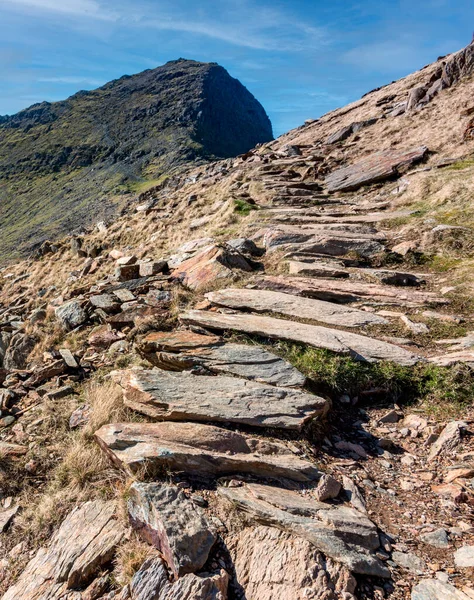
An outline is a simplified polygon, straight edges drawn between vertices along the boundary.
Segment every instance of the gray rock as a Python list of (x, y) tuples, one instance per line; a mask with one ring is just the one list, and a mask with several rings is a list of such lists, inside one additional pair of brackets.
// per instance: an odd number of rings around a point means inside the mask
[(259, 256), (263, 253), (256, 245), (252, 240), (245, 238), (237, 238), (228, 241), (227, 243), (229, 246), (243, 254), (246, 254), (252, 256)]
[(238, 488), (218, 488), (219, 494), (260, 524), (275, 527), (306, 540), (322, 553), (345, 566), (354, 573), (383, 577), (390, 577), (389, 569), (372, 553), (380, 546), (376, 527), (366, 516), (351, 508), (340, 506), (336, 507), (313, 500), (288, 490), (255, 484), (248, 484)]
[(343, 476), (343, 488), (346, 495), (349, 501), (355, 509), (362, 513), (366, 514), (367, 512), (366, 504), (365, 500), (360, 491), (358, 487), (351, 478), (347, 476)]
[(137, 368), (127, 371), (115, 371), (112, 378), (124, 388), (124, 403), (130, 408), (157, 420), (180, 421), (206, 421), (239, 423), (259, 427), (272, 427), (281, 429), (300, 430), (306, 422), (323, 417), (329, 408), (328, 401), (317, 396), (297, 390), (266, 385), (233, 377), (196, 376), (188, 372), (174, 373), (155, 368), (149, 370)]
[(5, 532), (13, 519), (19, 510), (19, 505), (14, 505), (13, 507), (6, 509), (0, 509), (0, 533)]
[(120, 304), (117, 300), (116, 296), (111, 294), (101, 294), (99, 295), (94, 295), (89, 298), (90, 302), (94, 308), (99, 308), (107, 312), (114, 312), (120, 309)]
[(436, 579), (425, 579), (413, 588), (411, 595), (411, 600), (471, 600), (466, 594), (461, 591), (456, 589), (453, 585), (441, 581)]
[(452, 452), (457, 446), (460, 443), (462, 434), (468, 427), (467, 423), (460, 421), (453, 421), (446, 425), (438, 438), (432, 446), (429, 453), (428, 458), (429, 462), (433, 460), (441, 454)]
[(133, 527), (145, 541), (155, 546), (163, 555), (168, 566), (176, 578), (199, 571), (203, 567), (216, 540), (216, 536), (207, 520), (203, 511), (184, 495), (178, 488), (164, 484), (154, 484), (134, 483), (130, 489), (127, 505), (129, 517)]
[(173, 583), (169, 581), (166, 565), (160, 557), (147, 559), (134, 576), (130, 584), (125, 587), (117, 600), (227, 600), (227, 592), (229, 576), (223, 569), (217, 573), (200, 576), (192, 574), (187, 574)]
[(224, 343), (217, 336), (203, 336), (187, 330), (170, 332), (154, 332), (146, 336), (137, 346), (138, 352), (152, 364), (165, 370), (176, 371), (188, 370), (200, 367), (205, 372), (230, 374), (256, 381), (282, 387), (300, 387), (304, 385), (306, 377), (290, 364), (262, 347), (243, 344)]
[(88, 318), (86, 311), (82, 307), (80, 302), (76, 300), (72, 300), (56, 308), (55, 313), (57, 318), (64, 328), (71, 330), (85, 323)]
[(41, 308), (39, 308), (32, 311), (30, 318), (30, 323), (35, 324), (42, 321), (46, 318), (47, 314), (46, 310)]
[(401, 419), (403, 415), (402, 415), (395, 410), (391, 410), (379, 419), (379, 423), (388, 423), (392, 424), (396, 423)]
[(180, 315), (181, 322), (192, 325), (196, 325), (210, 329), (236, 331), (307, 344), (313, 347), (326, 349), (337, 353), (351, 355), (356, 359), (371, 362), (382, 360), (387, 360), (408, 366), (419, 362), (421, 358), (410, 352), (397, 346), (365, 336), (340, 330), (335, 330), (320, 326), (308, 325), (286, 320), (251, 314), (223, 314), (206, 311), (192, 310)]
[(456, 566), (460, 568), (469, 568), (474, 567), (474, 546), (463, 546), (456, 551), (454, 555), (454, 561)]
[(228, 288), (206, 294), (207, 298), (214, 304), (231, 308), (249, 310), (266, 313), (271, 312), (304, 319), (308, 319), (331, 325), (343, 325), (347, 327), (360, 327), (373, 324), (388, 324), (387, 320), (375, 314), (360, 310), (315, 299), (295, 296), (279, 292), (251, 289), (235, 289)]
[(420, 536), (420, 539), (426, 544), (438, 548), (445, 548), (449, 547), (449, 543), (448, 536), (446, 530), (441, 528), (432, 532), (426, 533)]
[(8, 370), (17, 369), (26, 369), (28, 356), (33, 350), (36, 344), (37, 340), (35, 337), (19, 332), (12, 337), (9, 345), (6, 351), (3, 362), (3, 367)]
[(97, 441), (106, 454), (117, 464), (129, 472), (135, 473), (146, 467), (147, 472), (179, 471), (207, 476), (213, 476), (219, 474), (250, 473), (257, 477), (284, 478), (303, 482), (316, 480), (320, 473), (313, 464), (294, 455), (282, 442), (272, 442), (211, 426), (195, 423), (161, 422), (163, 423), (124, 423), (105, 425), (95, 435)]
[(412, 573), (418, 575), (422, 575), (427, 569), (425, 562), (417, 556), (411, 553), (407, 553), (396, 551), (392, 552), (392, 559), (395, 564), (400, 567), (407, 570)]

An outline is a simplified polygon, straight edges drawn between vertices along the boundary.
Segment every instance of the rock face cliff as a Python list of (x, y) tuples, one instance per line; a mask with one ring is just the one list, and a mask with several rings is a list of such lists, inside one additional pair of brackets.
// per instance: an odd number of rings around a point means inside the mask
[(100, 214), (105, 216), (124, 203), (127, 193), (136, 192), (143, 183), (160, 179), (184, 163), (235, 156), (245, 152), (255, 145), (272, 139), (272, 127), (263, 107), (239, 81), (231, 77), (225, 69), (214, 63), (209, 64), (181, 59), (158, 68), (113, 81), (94, 91), (78, 93), (65, 101), (37, 104), (12, 116), (0, 117), (0, 224), (3, 234), (0, 249), (6, 255), (16, 252), (19, 243), (27, 250), (44, 239), (67, 232), (90, 221), (90, 216)]

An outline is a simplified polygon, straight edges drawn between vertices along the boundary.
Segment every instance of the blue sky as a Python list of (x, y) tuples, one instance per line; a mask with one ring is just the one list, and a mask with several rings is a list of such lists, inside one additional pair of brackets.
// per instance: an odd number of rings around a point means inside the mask
[(266, 108), (277, 135), (359, 97), (371, 89), (399, 78), (447, 53), (457, 50), (470, 42), (474, 28), (474, 1), (468, 0), (324, 0), (0, 0), (0, 114), (10, 114), (37, 102), (63, 99), (81, 89), (92, 89), (125, 74), (132, 74), (180, 57), (219, 62), (244, 83)]

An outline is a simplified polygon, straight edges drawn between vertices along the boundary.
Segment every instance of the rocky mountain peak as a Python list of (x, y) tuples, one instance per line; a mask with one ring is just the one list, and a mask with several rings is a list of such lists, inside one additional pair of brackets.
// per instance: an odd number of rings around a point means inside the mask
[(27, 250), (49, 237), (54, 237), (88, 224), (92, 214), (112, 215), (146, 182), (162, 178), (190, 163), (194, 164), (212, 159), (235, 156), (273, 138), (271, 124), (262, 106), (246, 88), (217, 64), (181, 59), (135, 75), (120, 78), (92, 91), (82, 91), (61, 102), (37, 104), (14, 115), (0, 118), (0, 226), (4, 234), (0, 249), (5, 258), (18, 250), (19, 243)]

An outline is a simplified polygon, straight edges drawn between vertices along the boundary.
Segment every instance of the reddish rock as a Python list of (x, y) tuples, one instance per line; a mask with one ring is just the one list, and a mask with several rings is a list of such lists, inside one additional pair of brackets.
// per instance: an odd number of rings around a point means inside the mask
[(172, 273), (172, 277), (179, 280), (187, 287), (194, 289), (198, 289), (208, 285), (220, 279), (235, 277), (234, 269), (238, 269), (242, 271), (248, 272), (252, 271), (252, 268), (244, 256), (234, 249), (227, 245), (213, 245), (206, 248), (191, 258), (180, 264)]

